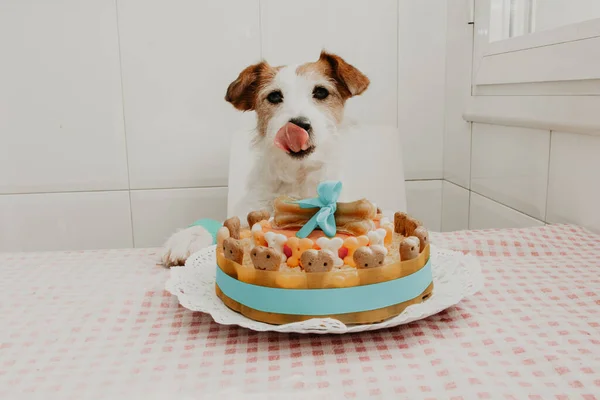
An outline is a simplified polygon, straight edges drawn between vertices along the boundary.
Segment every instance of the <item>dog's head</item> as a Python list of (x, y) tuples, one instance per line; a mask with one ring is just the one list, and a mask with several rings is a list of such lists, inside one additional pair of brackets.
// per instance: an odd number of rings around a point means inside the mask
[(370, 83), (369, 79), (357, 69), (336, 55), (322, 51), (319, 60), (298, 66), (273, 67), (264, 62), (247, 67), (228, 87), (225, 99), (238, 110), (247, 111), (255, 110), (257, 114), (259, 139), (279, 152), (297, 160), (303, 159), (319, 149), (321, 145), (333, 140), (338, 125), (342, 122), (345, 102), (349, 98), (363, 93)]

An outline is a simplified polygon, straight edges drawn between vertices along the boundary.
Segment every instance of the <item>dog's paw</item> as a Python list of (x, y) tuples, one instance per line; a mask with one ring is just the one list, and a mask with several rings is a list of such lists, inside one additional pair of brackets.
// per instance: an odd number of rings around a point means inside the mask
[(185, 262), (190, 255), (213, 244), (213, 237), (206, 229), (201, 226), (193, 226), (174, 233), (168, 240), (164, 246), (162, 257), (162, 264), (168, 267), (185, 265)]

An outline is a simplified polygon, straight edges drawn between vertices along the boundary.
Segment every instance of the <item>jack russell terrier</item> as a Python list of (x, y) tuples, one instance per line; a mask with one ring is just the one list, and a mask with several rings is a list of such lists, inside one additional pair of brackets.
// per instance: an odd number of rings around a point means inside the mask
[[(257, 118), (256, 134), (253, 143), (257, 157), (248, 179), (246, 194), (235, 208), (235, 214), (243, 218), (249, 211), (263, 209), (272, 210), (272, 200), (281, 195), (299, 198), (314, 197), (318, 183), (339, 176), (335, 154), (340, 139), (344, 133), (344, 110), (346, 99), (362, 94), (371, 83), (364, 74), (337, 55), (323, 51), (317, 61), (295, 66), (272, 66), (264, 61), (245, 68), (227, 89), (225, 100), (241, 111), (255, 111)], [(165, 266), (183, 265), (188, 257), (195, 252), (213, 244), (213, 237), (203, 226), (191, 226), (173, 234), (166, 242), (162, 259)]]

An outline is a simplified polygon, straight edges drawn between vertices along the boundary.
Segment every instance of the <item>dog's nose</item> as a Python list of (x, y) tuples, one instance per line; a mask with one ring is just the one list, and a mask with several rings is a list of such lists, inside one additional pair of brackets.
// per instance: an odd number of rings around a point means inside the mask
[(308, 118), (302, 117), (296, 117), (298, 118), (294, 118), (290, 119), (290, 122), (302, 128), (308, 132), (311, 128), (311, 126), (310, 122)]

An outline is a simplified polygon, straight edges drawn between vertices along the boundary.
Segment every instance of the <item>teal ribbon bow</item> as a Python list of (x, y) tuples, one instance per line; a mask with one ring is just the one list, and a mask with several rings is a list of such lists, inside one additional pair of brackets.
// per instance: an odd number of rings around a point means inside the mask
[(341, 192), (342, 184), (340, 181), (326, 181), (319, 184), (317, 188), (318, 197), (314, 198), (295, 201), (302, 209), (311, 208), (319, 208), (318, 212), (297, 232), (296, 236), (300, 238), (306, 238), (317, 226), (329, 237), (335, 236), (336, 232), (336, 227), (334, 214), (337, 208), (337, 201)]

